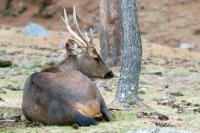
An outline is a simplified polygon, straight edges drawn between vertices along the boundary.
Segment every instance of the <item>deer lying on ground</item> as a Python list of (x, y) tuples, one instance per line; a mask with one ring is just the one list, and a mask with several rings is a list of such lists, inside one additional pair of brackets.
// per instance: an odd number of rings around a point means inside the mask
[(78, 40), (84, 45), (82, 47), (76, 42), (74, 40), (68, 39), (66, 46), (67, 55), (66, 59), (59, 64), (42, 70), (41, 72), (37, 72), (31, 75), (26, 81), (24, 86), (22, 106), (22, 110), (24, 114), (27, 119), (33, 122), (41, 122), (47, 125), (71, 125), (75, 123), (79, 124), (81, 126), (85, 126), (96, 125), (97, 123), (94, 118), (97, 115), (101, 113), (102, 115), (107, 121), (114, 120), (113, 116), (108, 109), (98, 89), (94, 84), (89, 78), (112, 78), (114, 75), (112, 71), (104, 64), (96, 50), (93, 45), (93, 34), (90, 28), (91, 35), (90, 40), (86, 33), (86, 38), (82, 35), (77, 22), (76, 17), (76, 11), (74, 6), (73, 20), (75, 24), (78, 35), (73, 31), (69, 25), (67, 15), (64, 9), (64, 17), (65, 18), (61, 17), (65, 24), (69, 32)]

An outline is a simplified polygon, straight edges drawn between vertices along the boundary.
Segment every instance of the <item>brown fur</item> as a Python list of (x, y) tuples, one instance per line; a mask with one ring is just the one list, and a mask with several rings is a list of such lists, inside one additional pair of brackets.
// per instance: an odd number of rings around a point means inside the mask
[(75, 56), (76, 55), (67, 55), (66, 59), (62, 61), (62, 62), (55, 66), (50, 67), (42, 70), (42, 72), (64, 72), (67, 70), (76, 70), (81, 72), (86, 75), (90, 78), (102, 78), (108, 73), (112, 71), (105, 65), (105, 64), (100, 57), (100, 56), (97, 52), (95, 48), (91, 48), (87, 49), (86, 48), (82, 48), (82, 52)]
[(112, 78), (113, 74), (107, 66), (103, 62), (100, 57), (97, 53), (95, 49), (87, 49), (83, 48), (79, 54), (79, 47), (72, 47), (77, 44), (71, 39), (67, 44), (66, 47), (68, 55), (64, 61), (55, 66), (44, 69), (40, 72), (35, 73), (30, 76), (26, 81), (24, 87), (22, 106), (22, 110), (26, 118), (34, 122), (38, 121), (48, 125), (71, 125), (77, 123), (82, 126), (86, 126), (95, 125), (96, 121), (92, 118), (101, 113), (107, 121), (114, 120), (113, 116), (107, 108), (105, 103), (98, 89), (89, 78), (101, 78), (106, 77)]
[(89, 103), (90, 102), (85, 103), (88, 105), (82, 104), (78, 104), (80, 103), (75, 104), (75, 108), (79, 110), (84, 113), (84, 115), (88, 116), (93, 118), (94, 117), (98, 114), (100, 113), (100, 108), (96, 108), (99, 107), (95, 105), (95, 102), (97, 101), (92, 101)]
[(55, 73), (45, 73), (47, 72), (39, 73), (35, 73), (29, 77), (25, 84), (24, 89), (23, 103), (22, 106), (23, 112), (26, 117), (27, 118), (32, 121), (39, 121), (49, 125), (53, 125), (55, 124), (60, 125), (64, 125), (68, 124), (75, 123), (72, 118), (76, 110), (85, 115), (92, 118), (97, 115), (102, 111), (101, 107), (106, 107), (105, 103), (98, 90), (91, 80), (89, 79), (81, 73), (77, 71), (66, 71), (68, 72), (53, 74)]

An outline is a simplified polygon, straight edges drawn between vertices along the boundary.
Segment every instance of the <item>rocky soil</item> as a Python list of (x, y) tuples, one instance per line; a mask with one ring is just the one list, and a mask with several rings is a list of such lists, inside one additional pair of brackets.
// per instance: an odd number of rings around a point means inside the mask
[[(200, 8), (200, 0), (154, 0), (153, 2), (148, 0), (137, 1), (137, 3), (139, 20), (141, 33), (143, 38), (148, 39), (145, 41), (148, 41), (164, 45), (175, 47), (179, 47), (185, 43), (193, 50), (200, 51), (200, 20), (199, 16)], [(24, 3), (28, 9), (25, 13), (19, 14), (19, 9), (18, 4), (19, 0), (15, 0), (11, 8), (8, 12), (0, 14), (0, 23), (12, 26), (24, 26), (31, 22), (36, 22), (48, 29), (55, 30), (65, 30), (63, 23), (60, 18), (62, 14), (64, 8), (66, 8), (70, 15), (72, 12), (72, 5), (76, 5), (78, 10), (79, 22), (82, 30), (87, 30), (91, 27), (97, 30), (99, 23), (99, 13), (98, 0), (61, 0), (57, 1), (53, 0), (53, 4), (46, 9), (42, 16), (38, 17), (33, 17), (40, 7), (39, 2), (32, 2), (29, 0), (24, 1)], [(4, 10), (5, 2), (7, 0), (2, 0), (0, 3), (0, 10)], [(72, 16), (68, 19), (72, 22)]]
[[(171, 129), (196, 131), (195, 132), (200, 131), (199, 120), (200, 110), (199, 106), (200, 84), (200, 54), (198, 53), (183, 49), (167, 47), (152, 43), (145, 43), (143, 40), (143, 55), (142, 68), (140, 78), (140, 85), (139, 96), (144, 102), (155, 110), (167, 116), (168, 117), (161, 117), (147, 110), (131, 105), (122, 105), (111, 109), (113, 114), (115, 115), (116, 121), (110, 123), (102, 122), (97, 126), (88, 128), (80, 127), (75, 131), (74, 131), (73, 127), (52, 127), (45, 126), (41, 123), (31, 123), (26, 120), (23, 115), (20, 108), (21, 108), (23, 85), (28, 76), (34, 72), (40, 71), (43, 68), (57, 63), (64, 59), (66, 53), (65, 50), (64, 45), (67, 39), (72, 37), (68, 32), (58, 31), (50, 31), (51, 36), (45, 37), (34, 37), (22, 34), (23, 28), (8, 28), (7, 26), (3, 26), (0, 30), (0, 38), (2, 38), (0, 42), (0, 52), (1, 58), (11, 60), (13, 64), (10, 67), (0, 68), (0, 126), (3, 130), (0, 129), (0, 131), (15, 132), (62, 132), (66, 131), (73, 132), (98, 132), (102, 131), (125, 132), (132, 131), (146, 127), (156, 127), (156, 130), (164, 130), (157, 127), (167, 127)], [(99, 80), (94, 81), (96, 85), (99, 89), (107, 104), (111, 103), (114, 99), (117, 92), (117, 89), (120, 72), (120, 67), (113, 67), (112, 69), (115, 74), (114, 78), (110, 80)], [(99, 38), (95, 37), (94, 41), (98, 50), (99, 48)]]
[[(71, 127), (45, 126), (41, 123), (30, 123), (24, 117), (21, 111), (21, 105), (23, 88), (23, 84), (30, 74), (39, 71), (43, 68), (53, 65), (61, 61), (65, 56), (65, 43), (67, 39), (72, 37), (65, 29), (64, 25), (60, 19), (61, 12), (59, 7), (71, 7), (74, 1), (78, 7), (81, 22), (80, 25), (83, 29), (98, 26), (98, 0), (91, 0), (87, 5), (85, 1), (74, 0), (71, 4), (65, 4), (69, 1), (60, 0), (52, 7), (48, 7), (56, 13), (51, 18), (45, 19), (42, 17), (33, 17), (32, 15), (37, 12), (38, 6), (34, 4), (27, 3), (28, 10), (22, 14), (18, 14), (8, 13), (6, 17), (2, 12), (0, 15), (0, 59), (9, 60), (12, 62), (12, 66), (0, 68), (0, 132), (18, 132), (22, 133), (31, 132), (89, 132), (129, 132), (149, 130), (153, 131), (174, 130), (184, 130), (198, 132), (200, 131), (200, 107), (199, 103), (200, 99), (200, 55), (198, 52), (177, 48), (184, 42), (190, 45), (194, 45), (197, 51), (199, 47), (199, 35), (198, 28), (200, 20), (198, 14), (200, 3), (198, 0), (176, 0), (172, 1), (162, 0), (155, 0), (154, 3), (147, 0), (138, 1), (138, 12), (143, 43), (143, 56), (141, 73), (140, 78), (139, 96), (144, 102), (155, 110), (167, 116), (168, 117), (161, 117), (142, 108), (132, 105), (122, 105), (119, 107), (113, 107), (111, 110), (115, 117), (116, 121), (110, 123), (103, 121), (97, 126), (91, 127), (79, 127), (75, 126)], [(111, 67), (116, 76), (110, 80), (103, 80), (99, 79), (94, 82), (99, 89), (107, 104), (111, 103), (115, 98), (117, 91), (118, 82), (120, 73), (120, 67)], [(23, 34), (24, 28), (29, 22), (35, 22), (40, 24), (47, 29), (50, 29), (51, 36), (45, 37), (34, 37)], [(96, 36), (94, 40), (97, 49), (99, 49), (99, 36)], [(3, 4), (6, 1), (0, 1), (0, 9), (3, 9)], [(18, 9), (17, 4), (12, 7), (13, 11)], [(19, 2), (16, 0), (15, 3)]]

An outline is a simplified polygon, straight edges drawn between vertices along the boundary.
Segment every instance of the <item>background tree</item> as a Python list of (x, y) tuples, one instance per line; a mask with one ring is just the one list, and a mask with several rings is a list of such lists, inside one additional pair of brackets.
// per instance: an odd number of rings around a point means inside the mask
[(142, 52), (142, 45), (140, 31), (139, 25), (138, 21), (137, 8), (136, 4), (137, 0), (115, 0), (118, 2), (119, 12), (119, 22), (120, 30), (117, 32), (120, 32), (120, 39), (122, 43), (123, 52), (122, 57), (122, 62), (120, 75), (117, 94), (115, 100), (108, 106), (112, 106), (118, 103), (136, 104), (142, 107), (144, 107), (148, 110), (152, 112), (152, 115), (156, 115), (163, 119), (168, 120), (169, 120), (168, 116), (165, 115), (158, 112), (142, 102), (138, 96), (139, 78), (141, 68)]
[(115, 65), (119, 65), (118, 61), (120, 61), (120, 49), (122, 44), (123, 53), (122, 58), (122, 63), (121, 68), (120, 79), (118, 85), (118, 91), (116, 96), (116, 100), (110, 105), (120, 102), (125, 103), (136, 103), (141, 105), (141, 101), (138, 97), (139, 78), (141, 66), (142, 52), (142, 46), (138, 20), (136, 2), (136, 0), (100, 0), (100, 9), (101, 31), (101, 53), (103, 58), (105, 62), (111, 66)]
[(116, 97), (116, 101), (122, 102), (125, 103), (135, 103), (139, 104), (140, 102), (138, 95), (139, 77), (140, 73), (142, 56), (142, 46), (140, 33), (138, 19), (137, 13), (136, 0), (119, 0), (119, 5), (121, 13), (120, 16), (121, 36), (123, 52), (121, 69), (120, 78), (118, 86), (118, 91)]
[(102, 58), (107, 65), (110, 66), (114, 66), (121, 65), (121, 45), (120, 34), (119, 15), (119, 11), (118, 0), (100, 0), (100, 40), (101, 52)]
[[(22, 13), (26, 11), (27, 10), (27, 6), (25, 5), (24, 5), (23, 1), (25, 0), (20, 0), (19, 3), (19, 13)], [(13, 0), (7, 0), (6, 3), (5, 7), (3, 11), (5, 14), (7, 10), (10, 9), (10, 8), (12, 4)]]

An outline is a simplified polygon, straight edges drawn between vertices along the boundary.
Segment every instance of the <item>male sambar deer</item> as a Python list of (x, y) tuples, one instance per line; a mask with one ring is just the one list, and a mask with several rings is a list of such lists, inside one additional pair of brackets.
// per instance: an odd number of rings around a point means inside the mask
[(33, 122), (41, 122), (47, 125), (71, 125), (75, 123), (79, 124), (81, 126), (85, 126), (96, 125), (97, 123), (94, 118), (97, 115), (101, 113), (107, 121), (114, 120), (113, 116), (108, 109), (98, 89), (94, 84), (89, 78), (112, 78), (114, 75), (112, 71), (104, 64), (96, 50), (93, 45), (93, 38), (92, 31), (90, 28), (91, 34), (90, 40), (86, 34), (86, 38), (82, 35), (76, 20), (76, 11), (74, 6), (73, 20), (75, 24), (78, 35), (70, 28), (68, 21), (67, 15), (64, 9), (64, 17), (65, 18), (61, 17), (65, 24), (69, 32), (78, 40), (84, 45), (82, 47), (76, 42), (74, 40), (68, 39), (66, 46), (67, 55), (66, 59), (59, 64), (55, 66), (44, 69), (40, 72), (37, 72), (31, 75), (26, 81), (24, 87), (23, 93), (22, 110), (24, 114), (27, 119)]

